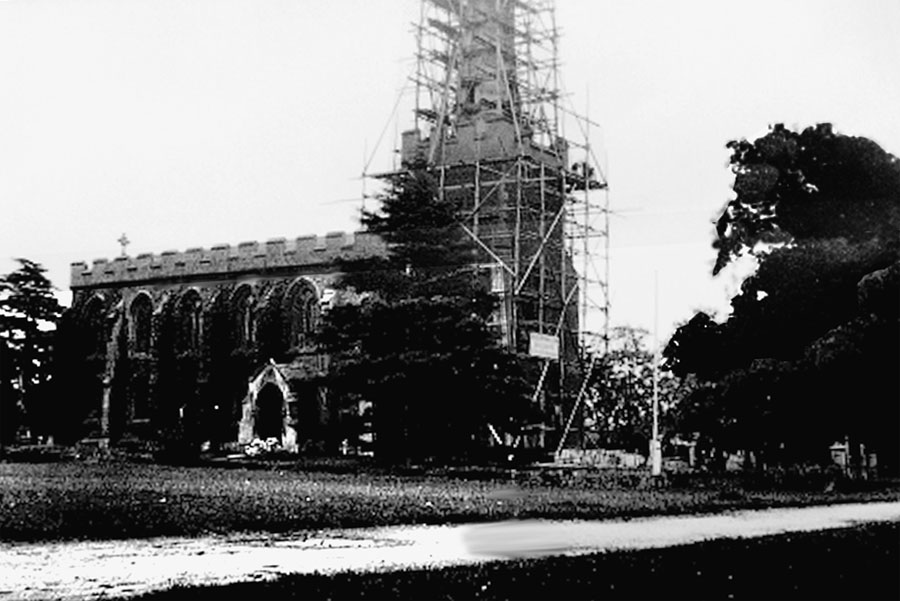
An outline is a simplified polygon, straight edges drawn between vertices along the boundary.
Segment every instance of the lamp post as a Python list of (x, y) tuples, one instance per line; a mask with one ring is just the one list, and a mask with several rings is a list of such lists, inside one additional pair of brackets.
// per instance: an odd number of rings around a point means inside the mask
[(659, 434), (659, 352), (658, 329), (658, 269), (654, 274), (654, 323), (653, 346), (653, 387), (652, 410), (652, 434), (649, 451), (650, 455), (651, 473), (653, 477), (660, 476), (662, 471), (662, 463), (661, 444)]

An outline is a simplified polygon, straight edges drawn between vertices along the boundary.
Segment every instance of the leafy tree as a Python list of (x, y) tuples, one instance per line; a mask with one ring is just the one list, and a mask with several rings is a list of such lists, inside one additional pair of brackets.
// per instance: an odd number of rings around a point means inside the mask
[(852, 243), (880, 240), (887, 246), (896, 246), (896, 234), (900, 225), (900, 207), (897, 200), (900, 193), (900, 165), (898, 159), (867, 138), (846, 136), (834, 132), (830, 124), (820, 124), (797, 133), (778, 124), (766, 135), (752, 142), (743, 139), (729, 142), (726, 146), (733, 151), (729, 162), (736, 177), (733, 186), (735, 198), (728, 202), (717, 222), (715, 247), (719, 251), (713, 274), (718, 273), (732, 259), (745, 253), (757, 254), (769, 244), (843, 238)]
[(53, 332), (63, 310), (53, 293), (53, 287), (41, 265), (27, 259), (18, 258), (19, 268), (0, 278), (0, 352), (4, 356), (0, 360), (0, 401), (3, 423), (0, 427), (1, 441), (8, 441), (20, 424), (29, 426), (33, 435), (48, 430), (39, 418), (48, 401)]
[(490, 294), (488, 275), (478, 266), (476, 249), (459, 226), (455, 207), (438, 197), (433, 177), (423, 169), (393, 179), (379, 212), (363, 214), (362, 223), (368, 231), (379, 235), (389, 246), (386, 256), (345, 263), (340, 289), (356, 297), (356, 302), (338, 303), (324, 315), (320, 341), (333, 357), (334, 387), (348, 399), (366, 399), (372, 402), (377, 455), (386, 460), (438, 458), (444, 460), (480, 452), (488, 424), (514, 434), (527, 408), (527, 391), (515, 356), (503, 348), (490, 321), (497, 300)]
[(724, 447), (753, 449), (772, 459), (789, 460), (822, 457), (829, 443), (846, 436), (880, 450), (888, 468), (896, 469), (900, 391), (898, 387), (898, 280), (900, 248), (900, 161), (868, 139), (837, 134), (827, 123), (795, 133), (778, 124), (763, 138), (730, 142), (735, 198), (728, 202), (717, 224), (715, 274), (736, 257), (750, 253), (758, 259), (757, 270), (745, 280), (732, 302), (732, 313), (723, 324), (700, 312), (675, 332), (664, 353), (676, 374), (695, 374), (705, 385), (695, 396), (690, 418)]
[[(630, 327), (612, 328), (610, 350), (596, 361), (589, 385), (587, 420), (588, 438), (594, 445), (607, 448), (618, 448), (643, 453), (647, 452), (652, 431), (652, 404), (654, 381), (653, 352), (646, 347), (647, 330)], [(691, 378), (679, 378), (668, 369), (659, 369), (657, 379), (657, 392), (659, 400), (659, 417), (660, 431), (664, 439), (677, 432), (680, 408), (683, 398), (691, 389)]]
[(723, 325), (718, 323), (707, 313), (700, 311), (679, 327), (676, 333), (669, 341), (663, 352), (667, 367), (678, 375), (694, 374), (705, 380), (715, 379), (727, 366), (725, 355)]

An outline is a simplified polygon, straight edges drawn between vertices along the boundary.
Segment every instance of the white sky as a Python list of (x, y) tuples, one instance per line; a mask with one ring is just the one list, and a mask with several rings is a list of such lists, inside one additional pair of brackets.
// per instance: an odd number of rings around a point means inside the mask
[[(390, 114), (413, 63), (412, 23), (418, 15), (418, 0), (0, 0), (0, 274), (15, 268), (12, 257), (22, 256), (44, 263), (57, 287), (67, 289), (70, 262), (117, 256), (123, 231), (132, 241), (128, 254), (355, 229), (365, 157), (374, 155), (370, 171), (389, 170), (397, 133), (413, 123), (405, 101), (393, 122)], [(602, 126), (593, 130), (592, 143), (607, 168), (612, 209), (611, 258), (612, 323), (654, 327), (654, 273), (658, 273), (660, 338), (664, 338), (697, 308), (725, 308), (738, 279), (733, 272), (712, 279), (711, 221), (731, 195), (725, 143), (732, 138), (761, 136), (772, 122), (801, 126), (828, 120), (842, 133), (869, 136), (897, 155), (900, 151), (900, 3), (895, 0), (632, 1), (626, 0), (557, 0), (564, 82), (574, 107)]]

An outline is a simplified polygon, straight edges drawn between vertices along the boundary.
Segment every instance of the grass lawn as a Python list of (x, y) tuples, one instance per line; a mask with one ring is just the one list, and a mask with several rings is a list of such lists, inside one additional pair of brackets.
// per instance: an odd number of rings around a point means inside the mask
[(688, 486), (642, 487), (609, 486), (603, 487), (556, 486), (541, 484), (517, 484), (501, 480), (477, 480), (440, 476), (400, 476), (381, 473), (343, 474), (297, 471), (284, 466), (268, 468), (178, 467), (126, 462), (57, 462), (49, 463), (0, 463), (0, 541), (126, 538), (248, 531), (279, 532), (420, 523), (433, 524), (532, 517), (557, 518), (604, 518), (709, 512), (731, 509), (872, 500), (900, 500), (897, 484), (870, 491), (778, 490), (755, 487), (694, 483)]
[(343, 573), (332, 575), (290, 575), (271, 582), (243, 583), (210, 587), (182, 587), (145, 596), (141, 599), (615, 599), (900, 599), (900, 524), (894, 523), (846, 529), (772, 536), (757, 539), (713, 541), (663, 549), (489, 563), (435, 570), (414, 570), (368, 574)]

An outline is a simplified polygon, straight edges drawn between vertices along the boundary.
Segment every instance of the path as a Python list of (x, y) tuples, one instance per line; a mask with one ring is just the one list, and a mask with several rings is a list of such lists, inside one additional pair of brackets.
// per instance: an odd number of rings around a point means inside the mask
[(590, 553), (610, 550), (655, 548), (719, 538), (753, 537), (792, 531), (805, 531), (846, 527), (861, 523), (900, 520), (900, 501), (730, 512), (713, 515), (645, 518), (620, 521), (546, 521), (536, 520), (442, 526), (411, 526), (319, 532), (314, 534), (272, 535), (264, 534), (187, 538), (173, 537), (111, 541), (0, 544), (0, 601), (11, 599), (92, 599), (107, 596), (127, 596), (170, 587), (175, 583), (215, 584), (277, 577), (281, 574), (444, 566), (515, 557)]

